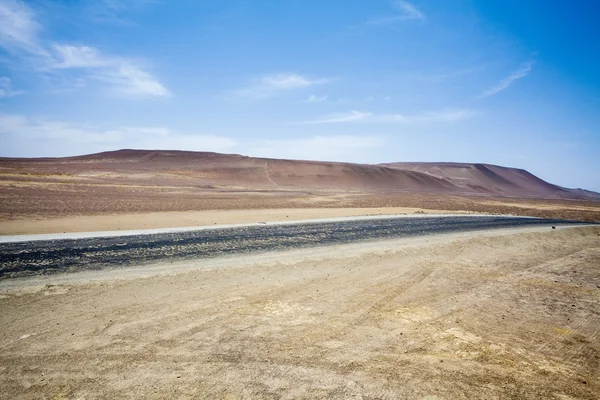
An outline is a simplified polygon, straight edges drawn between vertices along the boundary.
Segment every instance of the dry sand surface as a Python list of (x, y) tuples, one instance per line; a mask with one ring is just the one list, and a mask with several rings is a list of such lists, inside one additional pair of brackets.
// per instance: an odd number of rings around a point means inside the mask
[(164, 188), (136, 190), (130, 188), (115, 192), (104, 186), (100, 185), (92, 190), (85, 189), (75, 195), (61, 188), (49, 192), (42, 190), (28, 190), (26, 194), (9, 191), (3, 194), (0, 186), (0, 235), (116, 230), (123, 230), (263, 222), (351, 216), (426, 213), (464, 213), (509, 214), (539, 217), (600, 222), (600, 202), (568, 200), (549, 200), (431, 195), (400, 193), (361, 194), (353, 193), (328, 193), (268, 192), (254, 193), (208, 192), (190, 189), (182, 193), (169, 191)]
[(277, 398), (488, 399), (500, 398), (597, 399), (600, 388), (600, 227), (540, 228), (460, 234), (340, 246), (175, 265), (54, 277), (46, 281), (3, 281), (0, 302), (0, 398), (80, 398)]

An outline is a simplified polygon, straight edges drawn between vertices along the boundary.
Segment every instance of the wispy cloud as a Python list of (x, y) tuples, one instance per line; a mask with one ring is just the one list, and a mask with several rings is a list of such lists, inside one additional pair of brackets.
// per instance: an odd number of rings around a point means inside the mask
[(373, 114), (366, 112), (362, 112), (354, 110), (348, 112), (331, 114), (319, 119), (304, 121), (298, 123), (305, 124), (318, 124), (337, 123), (352, 122), (364, 120), (370, 118)]
[(507, 89), (516, 81), (528, 75), (532, 69), (533, 65), (533, 62), (528, 62), (520, 68), (498, 83), (485, 91), (479, 96), (480, 99), (488, 97), (496, 94)]
[(395, 8), (401, 12), (402, 16), (406, 19), (425, 19), (424, 15), (413, 5), (406, 1), (400, 0), (396, 0), (393, 4)]
[(374, 17), (366, 21), (370, 24), (375, 25), (387, 25), (409, 20), (424, 20), (425, 16), (422, 12), (409, 2), (401, 0), (397, 0), (391, 3), (396, 12), (391, 14), (382, 16)]
[(303, 102), (308, 103), (318, 103), (323, 102), (327, 100), (328, 96), (317, 96), (313, 94), (314, 95), (311, 95)]
[(23, 3), (12, 0), (0, 0), (0, 46), (7, 50), (20, 60), (20, 64), (28, 65), (34, 70), (45, 73), (51, 71), (55, 72), (77, 70), (84, 73), (85, 78), (79, 76), (74, 79), (81, 88), (81, 80), (86, 78), (110, 83), (118, 92), (132, 95), (152, 97), (162, 97), (169, 96), (170, 92), (153, 76), (135, 61), (127, 58), (105, 55), (93, 47), (82, 45), (73, 45), (53, 43), (40, 37), (41, 26), (35, 19), (35, 13)]
[(38, 38), (38, 33), (42, 29), (35, 19), (35, 15), (31, 9), (21, 1), (13, 0), (0, 0), (0, 45), (10, 51), (15, 52), (25, 51), (29, 53), (42, 54), (46, 52), (39, 43)]
[(400, 122), (419, 123), (448, 122), (446, 123), (461, 121), (470, 118), (476, 114), (476, 111), (469, 109), (443, 109), (445, 110), (434, 111), (430, 111), (409, 115), (397, 114), (385, 115), (381, 118), (383, 122), (388, 121), (392, 122), (396, 120)]
[(354, 110), (344, 113), (335, 113), (318, 119), (298, 122), (302, 124), (317, 124), (340, 123), (352, 123), (356, 122), (371, 123), (424, 123), (447, 122), (455, 122), (469, 118), (475, 114), (475, 111), (468, 109), (444, 109), (446, 110), (431, 111), (414, 114), (402, 114), (398, 113), (392, 114), (379, 114)]
[(12, 82), (10, 78), (6, 77), (0, 77), (0, 99), (4, 98), (13, 97), (19, 95), (23, 93), (23, 91), (15, 90), (12, 86)]
[(233, 97), (251, 100), (260, 100), (274, 97), (284, 92), (294, 90), (306, 88), (327, 83), (328, 79), (316, 79), (310, 78), (294, 73), (281, 73), (279, 74), (267, 75), (260, 78), (251, 84), (243, 88), (231, 91), (227, 94)]
[(231, 138), (209, 134), (199, 134), (175, 131), (162, 127), (130, 127), (124, 126), (105, 129), (95, 126), (76, 124), (65, 122), (30, 118), (20, 115), (8, 114), (0, 114), (0, 136), (7, 145), (2, 151), (2, 155), (23, 156), (48, 156), (65, 155), (65, 147), (72, 154), (80, 154), (131, 147), (133, 142), (135, 148), (144, 149), (170, 149), (177, 150), (181, 149), (201, 151), (226, 151), (236, 146), (237, 142)]
[(99, 68), (109, 66), (112, 62), (103, 56), (94, 48), (87, 46), (75, 46), (54, 44), (55, 62), (49, 66), (53, 68)]
[(108, 56), (101, 53), (95, 48), (87, 46), (81, 46), (61, 45), (55, 44), (54, 47), (55, 62), (50, 64), (49, 67), (55, 69), (77, 69), (91, 72), (90, 77), (97, 80), (112, 83), (117, 90), (126, 94), (158, 97), (170, 96), (170, 92), (150, 74), (130, 60), (125, 58)]
[(267, 86), (279, 90), (283, 90), (301, 88), (311, 86), (317, 84), (321, 84), (327, 81), (324, 79), (311, 79), (295, 74), (277, 74), (275, 75), (266, 76), (262, 78), (262, 83)]

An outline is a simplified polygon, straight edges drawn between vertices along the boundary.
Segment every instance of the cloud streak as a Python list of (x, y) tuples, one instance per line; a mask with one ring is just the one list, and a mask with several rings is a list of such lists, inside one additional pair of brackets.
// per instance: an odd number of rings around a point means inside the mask
[(444, 110), (424, 112), (410, 115), (397, 113), (393, 114), (377, 114), (369, 112), (363, 112), (355, 110), (343, 113), (336, 113), (320, 118), (312, 120), (297, 122), (301, 124), (319, 124), (342, 123), (402, 123), (409, 124), (424, 123), (455, 122), (473, 117), (475, 111), (468, 109), (446, 109)]
[(318, 103), (323, 102), (327, 100), (328, 96), (322, 96), (310, 95), (309, 98), (304, 101), (304, 103)]
[(92, 72), (91, 77), (97, 80), (113, 84), (117, 91), (128, 94), (155, 97), (166, 97), (171, 95), (169, 91), (149, 73), (145, 71), (130, 60), (125, 58), (108, 56), (101, 53), (95, 48), (87, 46), (82, 46), (60, 45), (56, 44), (53, 46), (55, 58), (53, 63), (48, 66), (53, 69), (77, 69)]
[(14, 0), (0, 0), (0, 46), (1, 46), (12, 52), (19, 52), (24, 51), (35, 54), (45, 54), (44, 50), (39, 43), (38, 38), (38, 33), (42, 29), (35, 19), (33, 11), (22, 2)]
[(392, 5), (396, 12), (392, 14), (384, 16), (374, 17), (367, 21), (368, 24), (375, 25), (388, 25), (404, 21), (413, 20), (425, 20), (425, 15), (413, 5), (406, 1), (401, 0), (397, 0), (392, 3)]
[(407, 20), (410, 19), (425, 19), (424, 15), (414, 6), (406, 1), (398, 0), (393, 3), (393, 6), (401, 12), (401, 17)]
[[(43, 73), (52, 72), (57, 73), (77, 70), (84, 73), (87, 79), (95, 80), (110, 83), (117, 92), (130, 95), (150, 97), (163, 97), (170, 96), (170, 92), (154, 77), (136, 62), (128, 58), (105, 55), (93, 47), (84, 45), (74, 45), (55, 43), (41, 39), (39, 35), (41, 28), (40, 24), (36, 21), (34, 12), (23, 3), (13, 0), (0, 0), (0, 46), (13, 54), (25, 65), (29, 64), (33, 69)], [(76, 80), (81, 87), (81, 76)]]
[(340, 123), (361, 121), (370, 118), (373, 114), (366, 112), (362, 112), (355, 110), (343, 113), (334, 113), (319, 119), (300, 122), (302, 124), (317, 124)]
[(507, 77), (482, 93), (478, 98), (481, 99), (492, 96), (505, 90), (511, 86), (514, 82), (527, 76), (531, 71), (533, 66), (533, 62), (528, 62), (519, 69), (515, 71)]
[(278, 96), (283, 93), (295, 90), (303, 89), (317, 85), (321, 85), (330, 82), (326, 79), (313, 79), (294, 73), (280, 73), (278, 74), (266, 75), (260, 78), (251, 84), (243, 88), (231, 91), (227, 94), (231, 97), (249, 100), (262, 100)]

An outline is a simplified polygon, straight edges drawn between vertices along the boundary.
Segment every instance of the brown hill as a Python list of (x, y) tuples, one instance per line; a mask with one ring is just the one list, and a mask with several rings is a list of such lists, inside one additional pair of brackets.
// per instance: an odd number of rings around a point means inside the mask
[(446, 181), (466, 192), (470, 191), (497, 196), (581, 199), (600, 199), (600, 194), (580, 189), (568, 189), (547, 182), (522, 169), (511, 168), (487, 164), (481, 164), (440, 162), (436, 163), (420, 162), (397, 162), (393, 163), (381, 164), (386, 166), (404, 171), (413, 171), (423, 173)]
[(81, 156), (60, 158), (16, 159), (0, 159), (0, 168), (13, 168), (30, 170), (34, 173), (68, 174), (91, 177), (98, 179), (128, 179), (131, 183), (162, 184), (193, 184), (198, 186), (246, 189), (314, 190), (375, 191), (440, 192), (449, 193), (457, 190), (452, 184), (444, 180), (420, 172), (404, 171), (384, 166), (331, 162), (300, 161), (257, 158), (236, 155), (202, 152), (171, 151), (120, 150)]
[(75, 157), (26, 159), (14, 158), (0, 158), (0, 172), (20, 171), (32, 175), (67, 175), (107, 182), (116, 180), (137, 185), (191, 185), (204, 188), (225, 188), (235, 190), (334, 190), (358, 192), (400, 192), (548, 198), (583, 199), (600, 199), (600, 194), (588, 191), (567, 189), (546, 182), (524, 170), (483, 164), (437, 163), (394, 163), (375, 165), (334, 162), (301, 161), (258, 158), (235, 155), (204, 152), (129, 150), (119, 150)]

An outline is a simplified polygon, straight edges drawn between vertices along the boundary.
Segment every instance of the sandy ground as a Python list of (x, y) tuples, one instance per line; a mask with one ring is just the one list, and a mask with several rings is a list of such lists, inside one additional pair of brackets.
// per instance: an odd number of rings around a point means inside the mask
[(33, 280), (0, 283), (0, 398), (39, 398), (279, 398), (488, 399), (503, 398), (597, 399), (600, 388), (600, 227), (546, 229), (542, 228), (450, 235), (334, 247), (114, 271), (76, 274)]
[[(0, 235), (39, 234), (71, 232), (84, 232), (130, 230), (221, 225), (318, 219), (360, 216), (409, 214), (421, 213), (434, 214), (448, 214), (452, 212), (440, 210), (428, 210), (411, 207), (386, 207), (382, 208), (298, 208), (254, 210), (217, 210), (195, 211), (165, 212), (130, 214), (94, 215), (41, 219), (32, 218), (11, 220), (0, 220)], [(458, 214), (468, 214), (465, 211)]]

